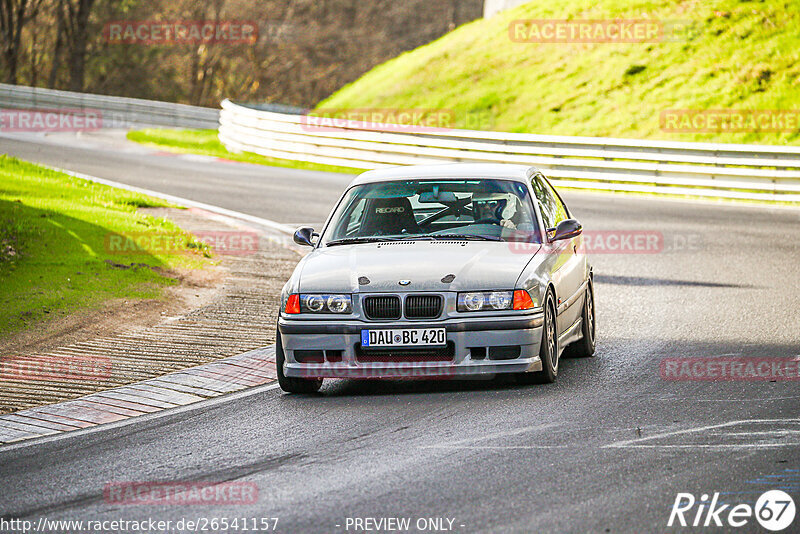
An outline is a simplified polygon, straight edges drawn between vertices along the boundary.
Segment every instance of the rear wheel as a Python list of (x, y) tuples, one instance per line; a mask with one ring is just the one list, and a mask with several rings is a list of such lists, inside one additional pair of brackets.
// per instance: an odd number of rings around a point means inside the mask
[(517, 377), (519, 382), (524, 384), (543, 383), (553, 383), (556, 379), (558, 371), (559, 362), (558, 347), (558, 338), (556, 326), (556, 315), (555, 302), (552, 294), (549, 290), (545, 299), (542, 339), (540, 346), (540, 357), (542, 364), (542, 370), (538, 372), (526, 373), (520, 373)]
[(584, 305), (582, 313), (582, 339), (570, 345), (568, 348), (570, 356), (577, 357), (594, 357), (595, 349), (596, 322), (595, 313), (593, 286), (592, 280), (590, 278), (587, 287)]
[(323, 378), (314, 378), (310, 379), (291, 377), (285, 377), (284, 372), (285, 356), (282, 344), (281, 336), (279, 330), (276, 333), (276, 365), (279, 385), (283, 391), (290, 393), (307, 394), (316, 393), (321, 387), (323, 382)]

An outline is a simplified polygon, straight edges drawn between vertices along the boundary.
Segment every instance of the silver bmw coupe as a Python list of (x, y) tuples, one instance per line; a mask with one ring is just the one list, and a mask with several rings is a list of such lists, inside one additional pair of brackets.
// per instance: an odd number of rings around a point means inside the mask
[(311, 247), (283, 288), (277, 329), (276, 362), (280, 386), (286, 392), (311, 393), (320, 389), (324, 378), (441, 378), (512, 373), (523, 383), (553, 382), (558, 374), (560, 358), (565, 350), (576, 356), (593, 356), (595, 349), (595, 318), (592, 268), (583, 250), (582, 228), (542, 172), (533, 167), (492, 164), (457, 164), (401, 167), (365, 172), (348, 186), (319, 234), (311, 228), (298, 228), (294, 242)]

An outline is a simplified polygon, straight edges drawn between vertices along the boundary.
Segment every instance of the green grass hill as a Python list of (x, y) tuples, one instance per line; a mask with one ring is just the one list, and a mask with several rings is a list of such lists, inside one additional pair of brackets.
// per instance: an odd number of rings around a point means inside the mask
[[(319, 108), (350, 109), (444, 109), (453, 111), (458, 125), (500, 131), (566, 135), (775, 144), (800, 144), (800, 3), (795, 0), (633, 1), (611, 0), (563, 0), (559, 2), (537, 0), (488, 19), (465, 24), (438, 40), (382, 64), (322, 102)], [(654, 20), (661, 26), (659, 36), (650, 42), (540, 43), (512, 41), (513, 21), (520, 20)], [(781, 110), (785, 115), (777, 133), (761, 130), (742, 132), (670, 132), (662, 128), (660, 118), (668, 110)]]

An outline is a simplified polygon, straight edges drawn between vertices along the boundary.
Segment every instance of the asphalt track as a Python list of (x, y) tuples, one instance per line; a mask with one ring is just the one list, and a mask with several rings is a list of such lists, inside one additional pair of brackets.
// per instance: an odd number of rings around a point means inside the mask
[[(677, 493), (720, 494), (721, 502), (753, 504), (764, 490), (782, 488), (800, 504), (800, 391), (797, 380), (677, 381), (663, 378), (660, 365), (665, 358), (800, 358), (799, 210), (710, 204), (565, 191), (564, 198), (588, 231), (661, 232), (663, 246), (649, 253), (593, 253), (596, 280), (598, 328), (597, 358), (563, 360), (557, 384), (523, 387), (506, 380), (416, 382), (328, 381), (319, 396), (292, 396), (264, 387), (214, 402), (106, 428), (0, 449), (0, 518), (89, 520), (278, 517), (278, 532), (354, 532), (354, 518), (410, 518), (413, 531), (419, 518), (449, 518), (454, 532), (643, 532), (694, 531), (666, 526)], [(349, 177), (339, 175), (163, 156), (107, 140), (64, 138), (0, 138), (0, 152), (291, 224), (322, 221)], [(258, 486), (257, 502), (239, 505), (126, 505), (105, 502), (103, 490), (108, 483), (134, 481), (251, 482)], [(753, 519), (737, 532), (764, 532)]]

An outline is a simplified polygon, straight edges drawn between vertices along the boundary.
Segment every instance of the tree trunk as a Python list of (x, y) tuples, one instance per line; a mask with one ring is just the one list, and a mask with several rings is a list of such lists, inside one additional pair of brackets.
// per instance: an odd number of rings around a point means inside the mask
[(39, 71), (37, 63), (38, 59), (37, 52), (37, 34), (35, 30), (31, 34), (30, 59), (30, 86), (36, 87), (38, 82), (38, 77)]
[(21, 44), (22, 27), (25, 22), (27, 9), (29, 0), (0, 0), (0, 37), (2, 37), (2, 55), (5, 72), (5, 82), (12, 84), (17, 84), (17, 79), (18, 61)]
[(74, 19), (71, 21), (73, 26), (72, 39), (69, 62), (70, 81), (69, 82), (69, 90), (73, 91), (82, 92), (84, 88), (85, 68), (88, 38), (87, 34), (89, 17), (95, 0), (77, 0), (77, 8), (74, 12)]
[(17, 84), (17, 53), (13, 49), (9, 48), (4, 50), (3, 53), (5, 72), (5, 83), (12, 84)]
[(52, 63), (50, 73), (48, 79), (48, 87), (55, 90), (58, 79), (58, 73), (60, 68), (62, 55), (64, 44), (64, 40), (65, 24), (63, 12), (59, 5), (56, 12), (57, 19), (56, 38), (52, 59)]

